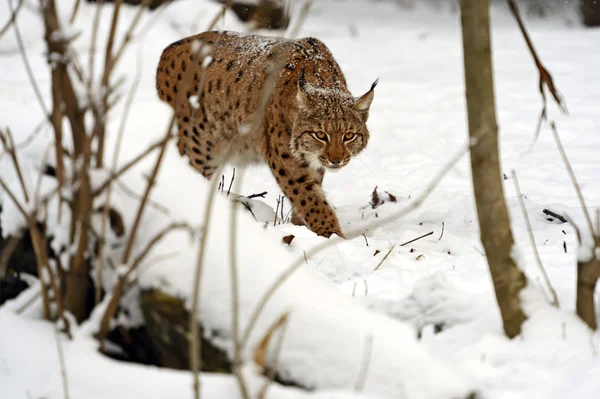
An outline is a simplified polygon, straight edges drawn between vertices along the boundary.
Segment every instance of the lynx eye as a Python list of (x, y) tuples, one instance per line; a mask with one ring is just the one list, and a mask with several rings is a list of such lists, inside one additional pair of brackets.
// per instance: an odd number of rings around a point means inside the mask
[(344, 141), (351, 141), (355, 139), (356, 138), (356, 134), (354, 133), (346, 133), (343, 137)]
[(327, 135), (323, 132), (320, 131), (318, 132), (313, 133), (313, 136), (317, 139), (321, 141), (327, 141)]

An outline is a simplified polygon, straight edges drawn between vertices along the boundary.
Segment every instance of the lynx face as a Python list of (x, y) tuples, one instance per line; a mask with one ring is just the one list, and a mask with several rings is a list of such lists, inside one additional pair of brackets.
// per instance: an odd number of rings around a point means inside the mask
[(330, 169), (339, 169), (348, 164), (351, 158), (361, 152), (367, 145), (369, 138), (369, 132), (366, 126), (369, 108), (373, 98), (373, 90), (377, 83), (363, 96), (357, 99), (334, 89), (329, 90), (317, 89), (299, 82), (297, 98), (299, 112), (292, 129), (292, 152), (306, 161), (315, 169), (320, 169), (324, 167)]

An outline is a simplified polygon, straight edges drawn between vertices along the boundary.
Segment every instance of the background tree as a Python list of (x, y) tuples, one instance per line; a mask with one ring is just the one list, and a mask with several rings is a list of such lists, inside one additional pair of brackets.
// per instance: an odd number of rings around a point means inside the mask
[(596, 0), (581, 0), (580, 6), (583, 18), (584, 25), (592, 27), (596, 26), (600, 26), (600, 1)]

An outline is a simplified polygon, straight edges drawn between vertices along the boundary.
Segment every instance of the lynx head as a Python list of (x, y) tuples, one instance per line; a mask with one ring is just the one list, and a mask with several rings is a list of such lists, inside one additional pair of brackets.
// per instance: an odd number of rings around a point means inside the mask
[(298, 85), (297, 101), (298, 105), (298, 113), (292, 128), (292, 152), (307, 161), (315, 168), (323, 168), (337, 169), (346, 166), (351, 158), (365, 148), (369, 139), (369, 134), (366, 124), (368, 118), (370, 106), (374, 97), (374, 89), (379, 81), (374, 82), (370, 90), (360, 98), (355, 98), (337, 89), (324, 89), (312, 87), (305, 82), (303, 70)]

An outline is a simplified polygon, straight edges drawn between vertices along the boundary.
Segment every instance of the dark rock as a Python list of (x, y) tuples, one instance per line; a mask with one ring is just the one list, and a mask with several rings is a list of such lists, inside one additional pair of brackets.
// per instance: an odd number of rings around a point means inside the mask
[[(140, 305), (146, 324), (146, 331), (156, 351), (156, 355), (160, 366), (178, 369), (190, 369), (189, 354), (189, 330), (188, 326), (189, 314), (182, 300), (155, 289), (140, 291)], [(204, 337), (202, 327), (200, 326), (199, 336), (202, 337), (201, 348), (202, 371), (231, 373), (231, 362), (226, 352), (216, 346)]]

